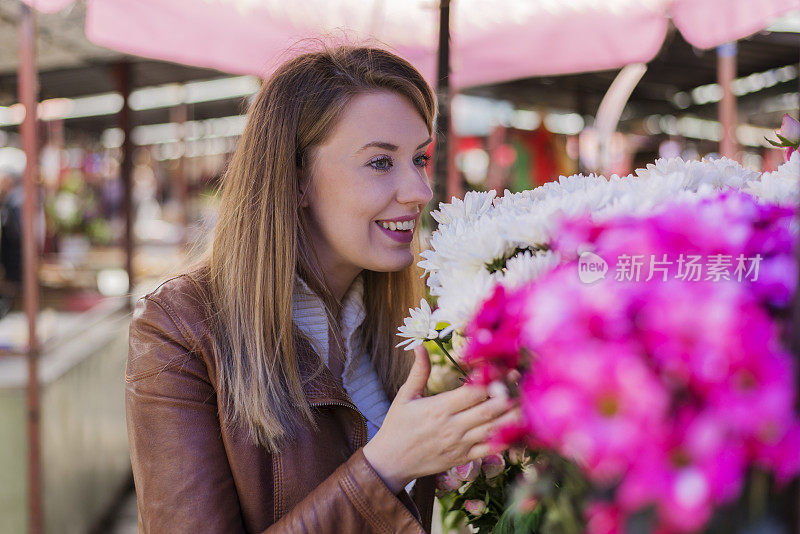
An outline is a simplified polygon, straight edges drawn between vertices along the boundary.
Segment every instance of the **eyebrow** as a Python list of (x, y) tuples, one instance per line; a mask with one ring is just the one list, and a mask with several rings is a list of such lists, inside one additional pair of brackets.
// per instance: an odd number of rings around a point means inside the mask
[[(357, 154), (370, 147), (376, 147), (385, 149), (390, 151), (394, 151), (398, 150), (398, 146), (391, 143), (386, 142), (382, 141), (373, 141), (366, 144), (354, 153)], [(429, 137), (426, 141), (417, 146), (415, 150), (417, 150), (427, 145), (432, 142), (433, 138)]]

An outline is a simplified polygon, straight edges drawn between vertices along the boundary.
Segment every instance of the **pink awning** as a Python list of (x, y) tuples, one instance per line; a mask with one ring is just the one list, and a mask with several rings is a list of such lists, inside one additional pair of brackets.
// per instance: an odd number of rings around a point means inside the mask
[[(607, 0), (601, 3), (590, 0), (474, 0), (452, 3), (452, 67), (451, 84), (457, 88), (527, 77), (619, 68), (630, 63), (647, 62), (657, 54), (663, 42), (670, 18), (692, 45), (707, 49), (763, 30), (775, 17), (800, 6), (800, 0)], [(86, 35), (93, 43), (127, 53), (216, 69), (230, 73), (266, 76), (289, 55), (303, 50), (301, 39), (325, 34), (354, 41), (374, 37), (416, 65), (432, 84), (435, 79), (438, 11), (434, 0), (295, 0), (289, 3), (284, 0), (87, 0)], [(69, 0), (24, 0), (37, 7), (69, 3)]]
[(730, 42), (763, 30), (770, 21), (792, 9), (800, 9), (800, 0), (672, 0), (669, 12), (675, 24), (689, 43), (699, 48), (711, 48), (726, 42)]
[(40, 12), (45, 13), (55, 13), (73, 3), (74, 0), (21, 0), (26, 4)]

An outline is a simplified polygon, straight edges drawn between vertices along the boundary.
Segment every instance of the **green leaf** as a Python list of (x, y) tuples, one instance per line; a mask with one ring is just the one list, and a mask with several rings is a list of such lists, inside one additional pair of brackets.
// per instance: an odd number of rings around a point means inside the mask
[(522, 515), (517, 514), (513, 507), (509, 507), (503, 512), (493, 530), (493, 534), (529, 534), (538, 532), (545, 508), (540, 504), (533, 511)]
[(539, 504), (533, 511), (518, 517), (517, 516), (514, 523), (515, 529), (515, 534), (525, 534), (534, 533), (538, 531), (543, 513), (544, 507)]
[(784, 147), (783, 143), (779, 143), (765, 137), (765, 140), (775, 147), (781, 148), (785, 148)]
[(514, 516), (513, 512), (511, 508), (506, 509), (500, 517), (493, 531), (493, 534), (514, 534), (514, 526), (513, 524)]

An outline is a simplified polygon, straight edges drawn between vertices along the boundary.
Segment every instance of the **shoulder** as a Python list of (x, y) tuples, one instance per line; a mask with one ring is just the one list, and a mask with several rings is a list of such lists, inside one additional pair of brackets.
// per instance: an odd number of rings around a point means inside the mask
[(175, 323), (176, 328), (182, 331), (188, 339), (193, 338), (195, 333), (188, 331), (195, 327), (208, 324), (211, 313), (211, 296), (206, 268), (199, 265), (168, 278), (163, 281), (154, 289), (138, 299), (134, 310), (133, 319), (135, 321), (149, 312), (157, 314), (166, 313)]
[(212, 325), (213, 313), (205, 268), (193, 268), (164, 280), (154, 289), (137, 300), (133, 310), (129, 331), (128, 379), (179, 365), (185, 366), (193, 359), (206, 366), (213, 365), (212, 350)]

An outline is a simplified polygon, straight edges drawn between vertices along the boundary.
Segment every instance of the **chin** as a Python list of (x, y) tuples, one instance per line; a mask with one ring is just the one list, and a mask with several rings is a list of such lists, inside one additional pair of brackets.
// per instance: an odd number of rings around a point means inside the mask
[(400, 254), (393, 254), (391, 258), (382, 258), (379, 260), (372, 263), (367, 269), (378, 272), (392, 272), (401, 271), (412, 265), (414, 261), (414, 256), (410, 249), (406, 253)]

